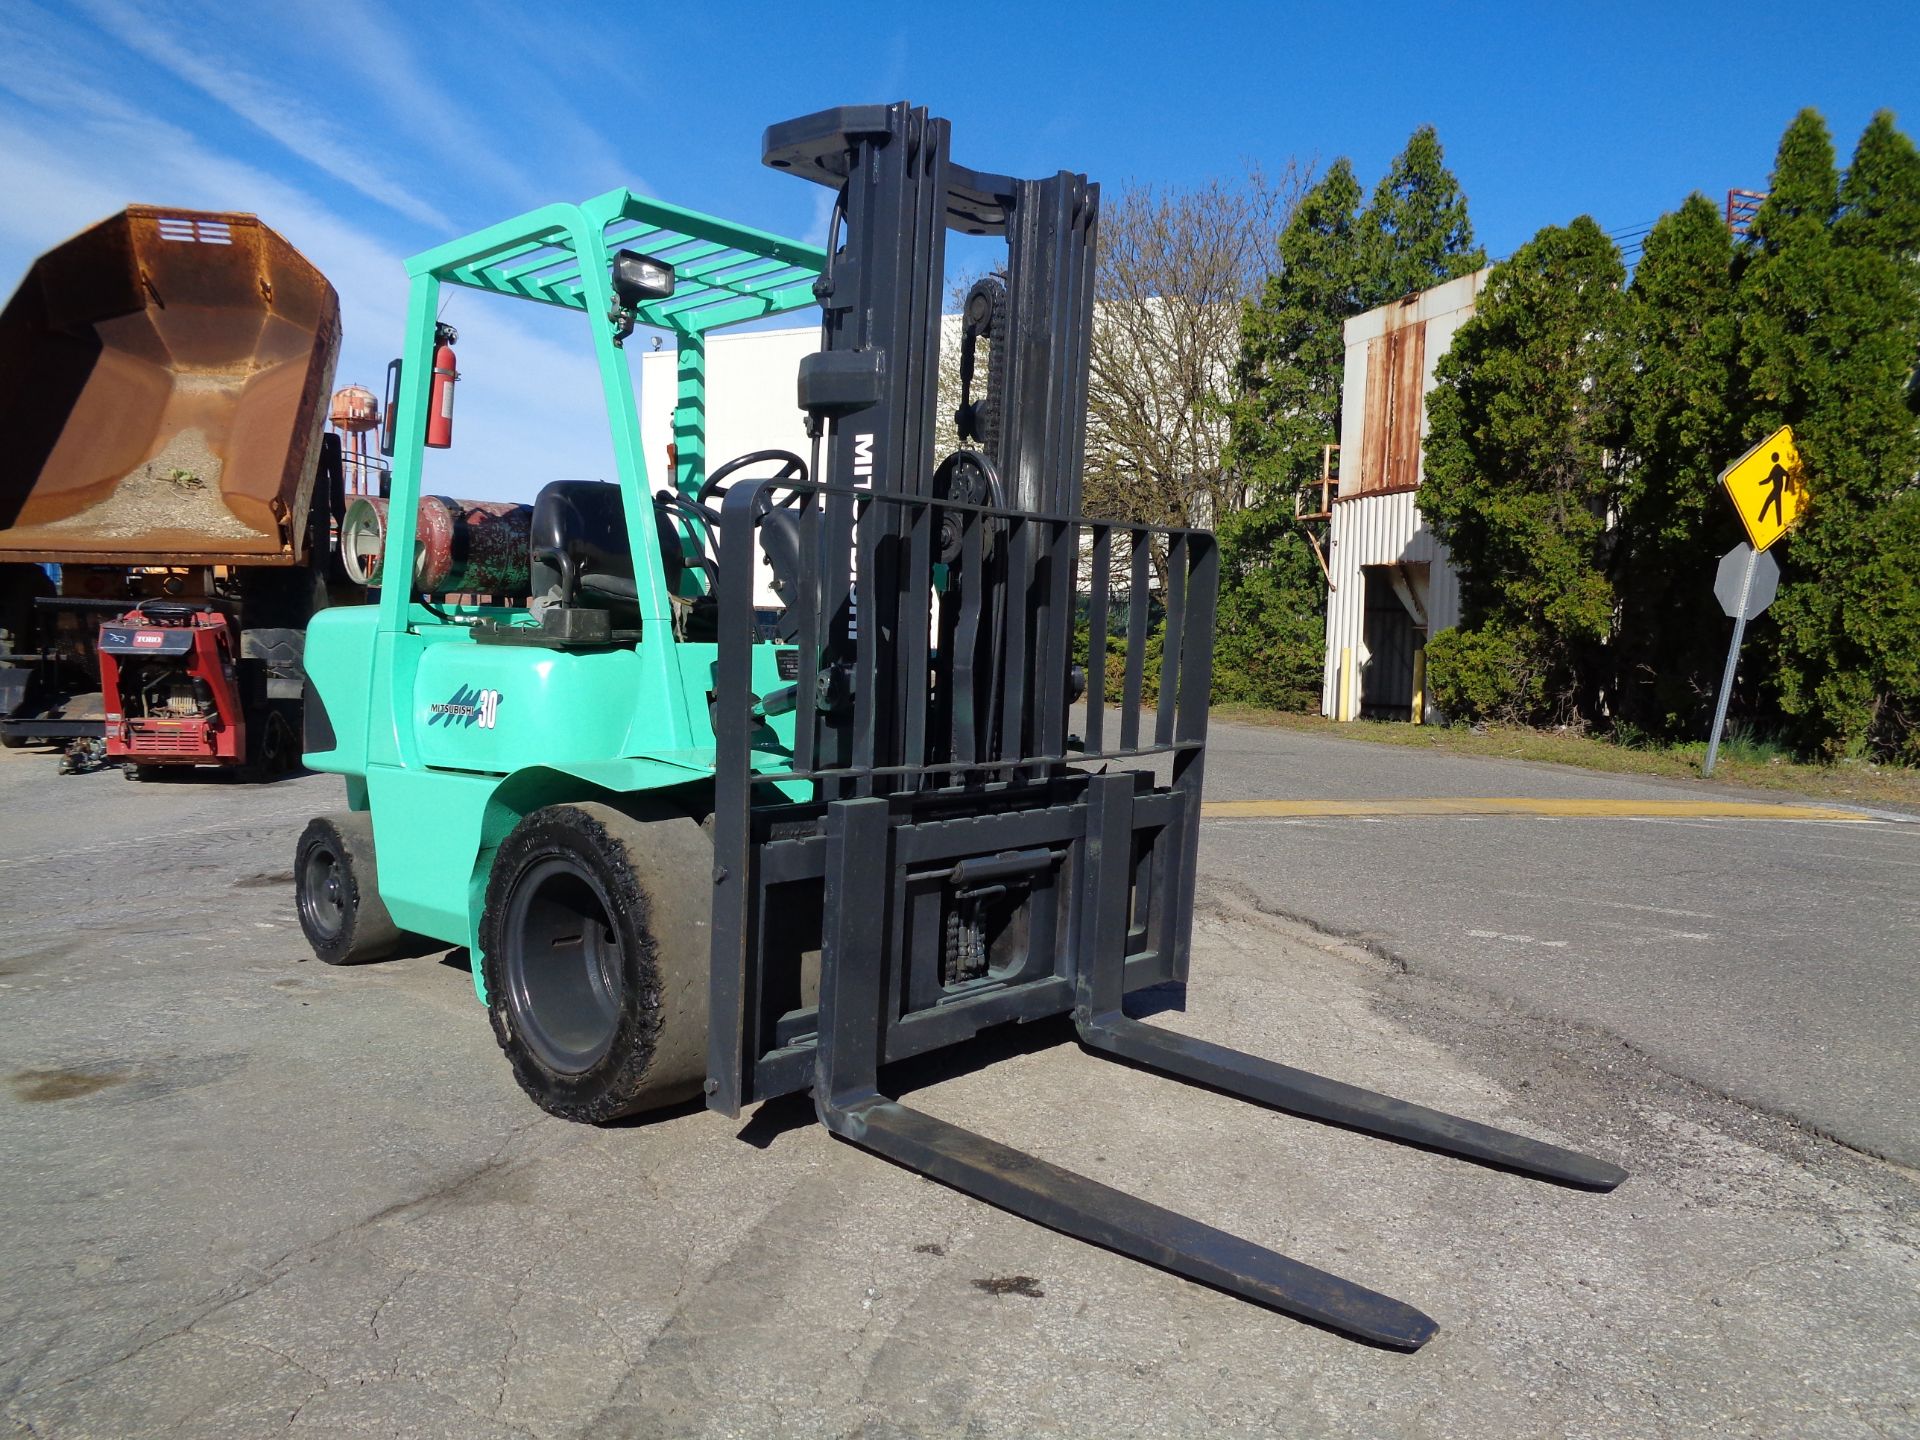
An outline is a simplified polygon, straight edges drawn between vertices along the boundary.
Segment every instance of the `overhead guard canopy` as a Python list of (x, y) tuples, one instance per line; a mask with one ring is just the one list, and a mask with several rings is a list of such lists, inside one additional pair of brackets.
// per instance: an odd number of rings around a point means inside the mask
[[(624, 248), (669, 264), (675, 273), (674, 295), (636, 307), (636, 323), (689, 335), (817, 304), (812, 285), (826, 264), (823, 249), (620, 189), (584, 203), (577, 211), (599, 232), (599, 254), (588, 258), (597, 265)], [(570, 207), (551, 207), (552, 223), (542, 223), (543, 211), (515, 219), (417, 256), (409, 268), (451, 284), (578, 310), (588, 309), (576, 240), (568, 222)]]

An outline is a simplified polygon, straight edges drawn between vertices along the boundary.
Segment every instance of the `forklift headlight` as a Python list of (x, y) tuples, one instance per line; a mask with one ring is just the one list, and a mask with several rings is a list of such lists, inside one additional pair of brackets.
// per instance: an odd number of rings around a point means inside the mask
[(620, 250), (614, 257), (612, 263), (612, 285), (622, 308), (634, 309), (644, 302), (669, 298), (674, 294), (675, 279), (672, 267), (664, 262), (627, 250)]

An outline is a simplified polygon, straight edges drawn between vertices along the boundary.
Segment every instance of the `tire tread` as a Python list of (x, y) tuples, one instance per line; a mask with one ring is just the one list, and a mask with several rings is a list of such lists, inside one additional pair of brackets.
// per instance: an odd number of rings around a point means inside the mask
[[(705, 1077), (709, 927), (712, 854), (710, 837), (685, 813), (637, 805), (638, 815), (594, 801), (550, 806), (527, 815), (502, 844), (491, 867), (481, 928), (482, 972), (493, 1029), (522, 1089), (548, 1112), (569, 1120), (598, 1124), (683, 1101), (699, 1093)], [(506, 975), (500, 929), (515, 879), (529, 864), (559, 851), (597, 866), (629, 954), (628, 1003), (608, 1055), (578, 1077), (552, 1072), (517, 1038), (506, 999)]]

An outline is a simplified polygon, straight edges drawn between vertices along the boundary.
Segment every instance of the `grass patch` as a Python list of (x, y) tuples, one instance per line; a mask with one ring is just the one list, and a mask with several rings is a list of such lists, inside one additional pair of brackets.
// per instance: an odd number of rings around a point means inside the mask
[(1668, 744), (1630, 735), (1617, 739), (1512, 727), (1472, 728), (1369, 721), (1335, 722), (1320, 716), (1277, 712), (1246, 705), (1215, 705), (1211, 715), (1220, 720), (1314, 734), (1327, 738), (1389, 744), (1450, 754), (1568, 765), (1608, 773), (1639, 775), (1791, 792), (1810, 797), (1920, 809), (1920, 771), (1859, 761), (1832, 765), (1803, 763), (1774, 742), (1736, 731), (1723, 739), (1711, 781), (1701, 777), (1707, 743)]

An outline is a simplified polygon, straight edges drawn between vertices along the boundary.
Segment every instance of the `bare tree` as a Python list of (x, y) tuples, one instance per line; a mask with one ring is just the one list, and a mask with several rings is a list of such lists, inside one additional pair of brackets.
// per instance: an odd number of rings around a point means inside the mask
[(946, 456), (961, 447), (956, 418), (962, 392), (960, 376), (961, 318), (967, 296), (981, 275), (970, 270), (949, 277), (941, 325), (941, 349), (937, 384), (938, 392), (935, 437), (935, 453), (938, 458)]
[[(1313, 177), (1313, 165), (1290, 160), (1276, 176), (1253, 167), (1238, 183), (1215, 179), (1191, 190), (1128, 184), (1104, 196), (1099, 224), (1082, 509), (1088, 515), (1160, 525), (1209, 525), (1244, 501), (1239, 486), (1225, 475), (1221, 459), (1228, 432), (1226, 410), (1239, 345), (1242, 302), (1257, 291), (1275, 262), (1276, 242)], [(958, 446), (953, 417), (959, 393), (959, 313), (975, 275), (965, 274), (950, 283), (943, 326), (937, 442), (940, 455)], [(1125, 566), (1125, 550), (1116, 546), (1116, 564)]]
[(1238, 346), (1242, 301), (1256, 290), (1274, 263), (1275, 243), (1312, 178), (1312, 165), (1290, 160), (1275, 176), (1253, 168), (1239, 184), (1216, 179), (1189, 190), (1128, 184), (1103, 199), (1099, 230), (1083, 506), (1087, 514), (1163, 525), (1211, 524), (1243, 499), (1220, 460), (1227, 436), (1225, 409)]

